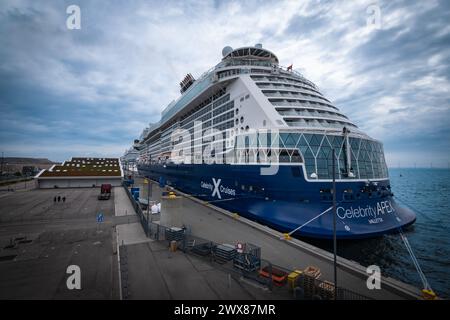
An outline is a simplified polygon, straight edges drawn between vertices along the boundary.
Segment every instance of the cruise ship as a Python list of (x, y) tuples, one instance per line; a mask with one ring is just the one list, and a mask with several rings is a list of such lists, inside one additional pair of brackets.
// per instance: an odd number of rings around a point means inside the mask
[[(393, 232), (414, 223), (416, 216), (410, 209), (398, 205), (391, 190), (382, 143), (368, 136), (320, 92), (319, 88), (291, 67), (281, 67), (277, 56), (259, 44), (235, 49), (228, 46), (222, 49), (222, 60), (214, 67), (196, 79), (189, 73), (180, 83), (180, 97), (168, 105), (162, 112), (160, 121), (149, 125), (134, 144), (134, 149), (138, 151), (137, 166), (139, 174), (262, 224), (297, 237), (333, 238), (333, 216), (336, 212), (336, 234), (338, 239), (355, 239), (373, 237)], [(335, 155), (336, 211), (333, 210), (333, 154)]]
[[(132, 147), (126, 150), (124, 154), (120, 159), (122, 167), (127, 174), (135, 172), (137, 172), (137, 161), (139, 157), (139, 152), (135, 146), (132, 146)], [(138, 144), (139, 140), (135, 140), (135, 143)]]

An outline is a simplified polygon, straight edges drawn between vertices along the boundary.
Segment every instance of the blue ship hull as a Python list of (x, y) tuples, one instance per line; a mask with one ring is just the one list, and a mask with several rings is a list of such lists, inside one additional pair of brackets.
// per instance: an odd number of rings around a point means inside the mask
[[(141, 175), (168, 185), (225, 209), (283, 232), (290, 232), (307, 223), (307, 224), (292, 235), (299, 237), (326, 238), (333, 238), (333, 209), (315, 219), (319, 214), (332, 207), (332, 184), (328, 181), (306, 181), (302, 165), (281, 165), (275, 175), (260, 175), (261, 165), (241, 165), (219, 164), (206, 165), (192, 164), (168, 164), (166, 165), (139, 165), (138, 170)], [(414, 212), (397, 204), (390, 190), (388, 179), (376, 181), (377, 185), (368, 186), (366, 181), (336, 181), (337, 216), (336, 225), (338, 239), (356, 239), (373, 237), (396, 231), (413, 223), (416, 218)]]

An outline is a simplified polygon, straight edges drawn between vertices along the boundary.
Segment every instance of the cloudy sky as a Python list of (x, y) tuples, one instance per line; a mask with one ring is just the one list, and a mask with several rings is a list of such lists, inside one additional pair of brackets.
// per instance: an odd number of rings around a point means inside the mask
[[(0, 149), (7, 156), (23, 156), (44, 157), (59, 161), (78, 155), (97, 156), (120, 156), (149, 122), (159, 120), (160, 111), (178, 95), (178, 83), (188, 71), (196, 77), (220, 61), (222, 48), (226, 45), (237, 47), (259, 43), (278, 55), (281, 65), (291, 65), (317, 84), (323, 93), (370, 135), (384, 143), (386, 157), (390, 166), (437, 166), (448, 167), (450, 159), (450, 1), (443, 0), (411, 1), (194, 1), (71, 1), (1, 0), (0, 5)], [(66, 25), (68, 5), (77, 4), (81, 10), (81, 30), (69, 30)], [(380, 13), (379, 24), (372, 24), (378, 8)]]

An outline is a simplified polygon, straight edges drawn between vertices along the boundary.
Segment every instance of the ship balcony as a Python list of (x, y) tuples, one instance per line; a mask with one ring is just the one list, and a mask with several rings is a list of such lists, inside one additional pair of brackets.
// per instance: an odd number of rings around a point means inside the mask
[(357, 129), (353, 124), (341, 121), (326, 119), (307, 118), (303, 117), (295, 118), (292, 117), (288, 118), (283, 118), (289, 127), (303, 128), (308, 129), (314, 128), (321, 129), (334, 129), (336, 128), (341, 129), (345, 126), (350, 127)]
[(299, 84), (300, 83), (294, 83), (278, 81), (274, 82), (265, 80), (266, 81), (255, 81), (258, 87), (262, 89), (277, 89), (290, 88), (294, 88), (298, 90), (306, 90), (310, 93), (316, 94), (318, 95), (322, 95), (320, 92), (308, 86)]
[[(299, 93), (304, 95), (309, 96), (317, 97), (323, 99), (328, 103), (332, 103), (327, 99), (319, 92), (306, 87), (302, 86), (287, 84), (261, 84), (263, 85), (257, 84), (259, 88), (264, 89), (263, 92), (267, 91), (269, 92), (273, 91), (277, 91), (281, 93), (286, 92), (292, 93), (295, 94)], [(262, 88), (264, 87), (262, 86), (266, 87), (268, 88)]]
[(268, 97), (269, 100), (273, 105), (278, 106), (292, 106), (297, 104), (300, 102), (315, 102), (323, 104), (335, 109), (338, 110), (337, 108), (327, 102), (323, 100), (311, 97), (306, 97), (302, 98), (298, 97), (285, 97), (279, 96), (281, 97), (272, 96), (274, 97)]
[(325, 104), (329, 105), (330, 103), (328, 100), (318, 95), (303, 91), (295, 91), (283, 89), (278, 89), (271, 91), (267, 90), (263, 90), (263, 92), (267, 97), (272, 98), (285, 97), (290, 98), (311, 99), (309, 98), (315, 99), (319, 99), (316, 101), (319, 101)]
[(346, 116), (339, 112), (336, 112), (336, 110), (329, 108), (318, 108), (314, 106), (307, 105), (298, 106), (278, 107), (275, 108), (280, 115), (302, 115), (306, 116), (310, 115), (325, 116), (329, 115), (338, 117), (343, 118), (346, 120), (350, 120)]
[(294, 115), (284, 116), (284, 120), (292, 120), (294, 121), (298, 119), (311, 120), (319, 120), (334, 121), (338, 121), (348, 125), (355, 126), (354, 124), (346, 119), (339, 117), (332, 116), (328, 115), (325, 116), (321, 115), (316, 115), (306, 114), (304, 115)]
[(286, 119), (312, 119), (329, 120), (333, 120), (345, 122), (354, 125), (353, 123), (348, 120), (348, 119), (341, 116), (335, 115), (316, 112), (301, 111), (287, 112), (280, 112), (279, 110), (279, 114), (283, 116)]
[(261, 82), (266, 82), (274, 84), (278, 84), (298, 86), (307, 89), (311, 90), (315, 92), (320, 93), (320, 92), (316, 86), (310, 82), (305, 81), (301, 80), (292, 80), (285, 78), (279, 79), (274, 77), (268, 76), (258, 76), (258, 78), (253, 79), (257, 84)]

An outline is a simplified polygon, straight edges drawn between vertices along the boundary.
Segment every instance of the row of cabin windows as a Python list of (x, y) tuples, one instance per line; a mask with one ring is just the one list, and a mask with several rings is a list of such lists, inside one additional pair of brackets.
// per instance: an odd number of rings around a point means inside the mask
[(265, 96), (270, 97), (292, 97), (309, 98), (309, 97), (318, 99), (323, 101), (328, 104), (330, 103), (328, 100), (321, 96), (317, 94), (310, 94), (301, 92), (293, 91), (286, 91), (266, 90), (262, 90)]
[[(181, 117), (181, 124), (185, 123), (187, 122), (182, 122), (192, 115), (219, 98), (226, 94), (226, 88), (223, 88), (219, 90), (214, 94), (210, 96), (206, 99), (204, 100), (193, 109), (188, 112)], [(229, 93), (227, 96), (228, 96), (229, 99)]]
[(285, 116), (310, 116), (333, 117), (337, 117), (341, 118), (348, 119), (345, 115), (332, 111), (328, 110), (324, 110), (310, 109), (306, 107), (300, 107), (296, 108), (276, 108), (277, 111), (280, 115)]

